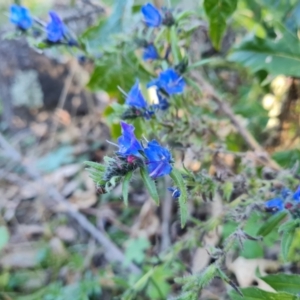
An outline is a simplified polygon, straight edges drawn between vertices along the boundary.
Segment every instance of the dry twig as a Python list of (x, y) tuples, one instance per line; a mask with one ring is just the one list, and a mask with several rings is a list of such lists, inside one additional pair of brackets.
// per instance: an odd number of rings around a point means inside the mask
[(248, 130), (244, 127), (236, 116), (231, 109), (229, 105), (225, 102), (212, 85), (209, 84), (202, 76), (199, 72), (195, 71), (191, 73), (196, 81), (218, 106), (221, 111), (229, 118), (231, 122), (245, 141), (252, 150), (256, 152), (257, 156), (263, 161), (264, 160), (266, 165), (267, 165), (275, 170), (281, 170), (280, 166), (273, 160), (270, 157), (266, 151), (260, 145)]

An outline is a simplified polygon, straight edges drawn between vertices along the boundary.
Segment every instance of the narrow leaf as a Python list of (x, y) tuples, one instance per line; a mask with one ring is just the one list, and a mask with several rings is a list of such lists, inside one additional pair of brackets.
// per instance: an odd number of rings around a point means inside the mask
[(295, 229), (293, 230), (291, 230), (283, 232), (282, 236), (281, 245), (281, 253), (285, 262), (289, 261), (288, 260), (288, 256), (290, 248), (291, 245), (294, 237)]
[(293, 230), (298, 227), (299, 227), (299, 220), (297, 219), (295, 220), (290, 220), (284, 223), (279, 227), (278, 232), (281, 232)]
[(286, 211), (281, 211), (271, 216), (259, 229), (257, 233), (257, 235), (266, 236), (286, 217), (287, 213)]
[(180, 197), (179, 198), (179, 205), (180, 213), (181, 225), (182, 229), (186, 224), (188, 215), (187, 205), (187, 202), (188, 196), (185, 183), (180, 172), (176, 169), (174, 167), (171, 173), (170, 172), (170, 177), (171, 177), (175, 184), (179, 189), (181, 193)]
[(141, 176), (146, 187), (150, 195), (157, 205), (159, 205), (159, 198), (156, 186), (154, 180), (150, 178), (150, 177), (146, 168), (145, 167), (141, 167), (140, 170)]
[(297, 297), (298, 296), (283, 292), (276, 293), (270, 292), (268, 292), (255, 287), (251, 287), (247, 288), (241, 289), (243, 296), (239, 295), (235, 290), (230, 290), (229, 295), (231, 300), (297, 300)]
[(101, 164), (94, 162), (90, 161), (86, 161), (83, 163), (87, 166), (93, 168), (91, 169), (96, 169), (96, 170), (104, 172), (105, 170), (105, 166)]
[(170, 29), (170, 36), (171, 48), (173, 59), (175, 64), (177, 64), (179, 63), (181, 59), (181, 55), (179, 45), (177, 31), (176, 33), (177, 28), (176, 26), (172, 26)]
[(284, 274), (271, 274), (273, 275), (268, 275), (260, 278), (277, 291), (284, 292), (286, 292), (296, 294), (300, 293), (300, 275)]
[(217, 270), (221, 279), (231, 286), (240, 296), (243, 296), (242, 292), (240, 290), (236, 284), (219, 268)]
[(222, 187), (224, 195), (225, 200), (228, 201), (229, 201), (232, 194), (233, 190), (234, 187), (232, 182), (230, 181), (226, 181), (223, 185)]
[(125, 206), (128, 206), (128, 201), (129, 185), (130, 181), (132, 177), (133, 172), (128, 172), (125, 176), (123, 181), (122, 190), (123, 198)]

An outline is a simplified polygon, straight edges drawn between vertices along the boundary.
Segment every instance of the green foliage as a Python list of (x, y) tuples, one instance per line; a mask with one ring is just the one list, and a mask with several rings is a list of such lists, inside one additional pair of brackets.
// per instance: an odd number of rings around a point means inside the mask
[(250, 69), (253, 72), (264, 70), (273, 75), (277, 75), (296, 76), (296, 77), (300, 76), (299, 64), (300, 62), (300, 43), (298, 38), (292, 34), (286, 31), (284, 31), (282, 38), (278, 40), (264, 39), (256, 37), (249, 38), (243, 41), (240, 45), (235, 47), (232, 53), (228, 56), (229, 61), (237, 62)]
[(146, 167), (141, 167), (140, 169), (140, 173), (143, 181), (151, 197), (155, 202), (158, 206), (160, 202), (159, 200), (159, 196), (157, 190), (156, 185), (154, 180), (150, 178), (148, 171)]
[(128, 241), (125, 254), (126, 258), (125, 264), (127, 264), (131, 262), (134, 262), (140, 264), (144, 261), (145, 257), (145, 250), (147, 250), (148, 249), (150, 245), (148, 239), (144, 238), (140, 238), (136, 239), (132, 239)]
[(101, 186), (105, 184), (105, 182), (103, 179), (103, 173), (105, 172), (106, 168), (104, 165), (98, 163), (87, 161), (84, 162), (84, 164), (89, 167), (85, 169), (89, 172), (90, 176), (92, 179), (96, 184), (96, 185)]
[(113, 49), (108, 52), (102, 59), (98, 61), (96, 66), (93, 72), (87, 85), (89, 89), (93, 91), (97, 91), (102, 90), (106, 91), (110, 96), (117, 96), (121, 101), (121, 94), (118, 87), (120, 87), (127, 92), (133, 84), (137, 75), (141, 80), (145, 80), (149, 76), (148, 71), (144, 68), (142, 63), (138, 60), (134, 52), (134, 47), (123, 44), (120, 49)]
[(181, 193), (181, 194), (178, 200), (179, 202), (179, 209), (181, 224), (182, 229), (185, 225), (187, 221), (188, 216), (187, 205), (187, 200), (188, 198), (186, 186), (181, 174), (177, 169), (173, 168), (172, 173), (171, 171), (170, 176), (173, 180), (175, 184), (179, 189)]
[(285, 274), (272, 274), (259, 278), (261, 279), (269, 285), (276, 291), (281, 292), (285, 292), (295, 294), (299, 294), (300, 292), (300, 277), (299, 275)]
[(204, 7), (209, 20), (209, 34), (213, 44), (218, 51), (220, 49), (223, 35), (226, 29), (227, 23), (228, 18), (233, 14), (236, 9), (238, 0), (204, 0)]
[(101, 48), (105, 47), (109, 47), (113, 45), (114, 41), (112, 36), (121, 33), (124, 29), (125, 24), (124, 23), (124, 18), (128, 12), (131, 8), (131, 1), (127, 0), (117, 0), (114, 4), (113, 12), (109, 17), (105, 19), (101, 19), (98, 25), (92, 27), (87, 30), (81, 37), (81, 42), (83, 42), (86, 48), (89, 53), (98, 53)]
[(266, 236), (277, 226), (278, 226), (281, 221), (287, 216), (287, 212), (285, 211), (281, 211), (283, 212), (279, 212), (273, 215), (258, 229), (257, 234), (257, 235)]
[(299, 298), (295, 295), (289, 294), (290, 293), (281, 292), (277, 293), (267, 292), (254, 287), (249, 287), (251, 288), (247, 288), (241, 289), (243, 296), (239, 295), (236, 291), (233, 290), (229, 293), (231, 300), (296, 300)]
[(292, 243), (293, 242), (296, 230), (299, 226), (299, 220), (297, 219), (295, 220), (291, 220), (286, 222), (280, 226), (278, 231), (282, 234), (281, 245), (281, 253), (283, 257), (284, 261), (288, 261), (289, 254)]
[(290, 248), (294, 237), (295, 229), (293, 230), (284, 231), (282, 235), (281, 242), (281, 251), (284, 261), (288, 261), (288, 257)]

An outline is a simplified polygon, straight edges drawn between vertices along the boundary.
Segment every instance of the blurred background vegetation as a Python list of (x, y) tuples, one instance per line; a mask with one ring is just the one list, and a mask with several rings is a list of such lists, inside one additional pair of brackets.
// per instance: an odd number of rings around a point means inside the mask
[[(83, 60), (79, 51), (65, 48), (52, 48), (41, 51), (30, 47), (31, 40), (7, 38), (14, 28), (8, 21), (7, 14), (11, 1), (2, 0), (0, 4), (0, 129), (10, 146), (1, 143), (0, 164), (0, 298), (18, 300), (168, 299), (177, 294), (180, 287), (174, 278), (203, 270), (212, 260), (200, 240), (199, 231), (209, 245), (218, 246), (233, 232), (237, 224), (221, 217), (225, 197), (230, 206), (234, 198), (232, 184), (223, 185), (225, 196), (211, 202), (206, 200), (205, 192), (192, 200), (189, 208), (191, 219), (186, 229), (180, 229), (176, 204), (162, 192), (165, 202), (171, 205), (157, 208), (152, 202), (138, 177), (131, 183), (129, 208), (124, 206), (119, 185), (111, 194), (98, 194), (82, 163), (87, 160), (101, 162), (104, 156), (114, 150), (105, 140), (113, 140), (120, 135), (117, 103), (124, 102), (118, 86), (128, 91), (137, 77), (144, 83), (148, 81), (149, 69), (138, 59), (140, 52), (132, 41), (132, 32), (136, 32), (141, 18), (139, 13), (143, 0), (90, 1), (78, 0), (25, 0), (21, 2), (37, 16), (45, 21), (49, 10), (56, 10), (71, 30), (78, 35), (90, 54), (105, 53), (94, 62), (87, 58)], [(300, 135), (300, 2), (296, 0), (239, 0), (237, 8), (229, 18), (221, 10), (209, 15), (202, 1), (157, 1), (155, 5), (171, 5), (176, 10), (192, 10), (196, 17), (185, 24), (185, 37), (189, 40), (188, 54), (193, 62), (207, 60), (201, 68), (204, 75), (230, 105), (240, 121), (282, 168), (294, 168), (295, 177), (289, 180), (293, 183), (299, 181)], [(289, 255), (290, 261), (287, 265), (279, 254), (278, 232), (274, 230), (264, 241), (246, 241), (243, 249), (236, 247), (234, 254), (225, 262), (232, 280), (241, 287), (257, 285), (266, 289), (266, 283), (259, 278), (257, 268), (262, 275), (279, 271), (298, 274), (300, 270), (300, 230), (296, 232)], [(222, 165), (217, 161), (207, 167), (208, 174), (212, 175), (225, 168), (235, 169), (236, 161), (251, 160), (252, 154), (245, 143), (226, 118), (221, 117), (217, 106), (203, 95), (200, 104), (190, 117), (198, 121), (201, 115), (211, 130), (215, 130), (228, 151), (221, 155)], [(66, 211), (66, 207), (57, 204), (47, 192), (53, 188), (122, 251), (125, 266), (134, 263), (145, 271), (142, 278), (111, 263), (106, 259), (106, 250), (100, 245)], [(162, 139), (175, 148), (184, 139), (200, 148), (205, 142), (200, 132), (184, 132), (183, 136), (166, 132)], [(220, 279), (214, 279), (211, 285), (200, 294), (198, 299), (229, 299), (227, 286)], [(184, 165), (195, 172), (206, 164), (207, 158), (193, 155), (189, 147), (185, 149)], [(262, 216), (253, 214), (246, 223), (247, 233), (255, 235)], [(137, 134), (141, 136), (151, 125), (136, 121)], [(32, 177), (25, 166), (32, 166), (39, 172)], [(176, 161), (180, 161), (182, 150), (174, 149)], [(158, 190), (163, 191), (169, 182), (159, 182)], [(224, 31), (222, 42), (218, 47), (218, 35), (222, 35), (222, 27)], [(200, 187), (208, 188), (204, 176)], [(259, 168), (258, 173), (273, 172)], [(164, 256), (160, 256), (167, 249), (173, 249)], [(244, 152), (247, 158), (235, 155)], [(216, 5), (223, 0), (211, 0)], [(249, 166), (249, 178), (254, 177)], [(219, 144), (210, 140), (211, 145)]]

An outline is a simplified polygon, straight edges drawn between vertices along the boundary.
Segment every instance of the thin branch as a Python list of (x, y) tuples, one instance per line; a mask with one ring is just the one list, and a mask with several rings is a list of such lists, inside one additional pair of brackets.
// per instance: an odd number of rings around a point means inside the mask
[[(105, 255), (107, 260), (111, 262), (119, 263), (123, 263), (125, 261), (125, 257), (123, 253), (106, 235), (101, 232), (83, 215), (72, 206), (59, 192), (55, 187), (49, 184), (44, 180), (42, 176), (35, 167), (31, 164), (24, 163), (22, 160), (22, 156), (8, 143), (4, 137), (0, 133), (0, 146), (4, 151), (6, 156), (23, 166), (29, 176), (34, 180), (40, 183), (40, 185), (44, 187), (44, 189), (53, 200), (64, 207), (67, 213), (73, 218), (105, 249)], [(141, 273), (141, 271), (135, 264), (131, 264), (127, 267), (131, 272), (137, 274)]]
[(256, 152), (263, 161), (264, 159), (266, 163), (270, 167), (276, 170), (280, 170), (282, 168), (273, 160), (272, 160), (266, 151), (260, 145), (248, 130), (244, 127), (236, 116), (233, 112), (230, 107), (222, 98), (218, 93), (215, 88), (206, 81), (199, 72), (193, 71), (191, 74), (196, 81), (218, 106), (221, 111), (228, 117), (241, 136), (252, 150)]
[[(170, 225), (171, 221), (173, 204), (172, 193), (168, 192), (166, 192), (165, 198), (162, 202), (162, 211), (161, 218), (162, 216), (161, 235), (161, 251), (168, 249), (171, 244), (170, 231)], [(168, 186), (169, 187), (171, 183), (169, 178), (165, 178), (165, 189), (166, 191)]]

